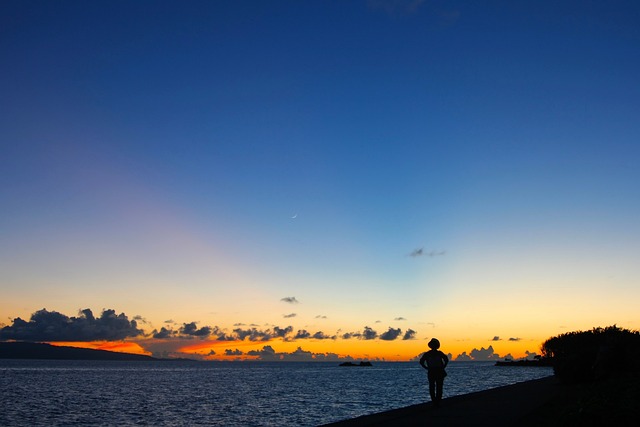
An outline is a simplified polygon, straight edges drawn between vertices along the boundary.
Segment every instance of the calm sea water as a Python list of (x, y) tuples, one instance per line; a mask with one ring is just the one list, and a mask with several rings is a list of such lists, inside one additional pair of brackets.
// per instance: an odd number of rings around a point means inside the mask
[[(172, 362), (131, 362), (16, 360), (0, 360), (0, 426), (134, 426), (312, 426), (428, 401), (427, 373), (416, 363), (374, 363), (373, 367), (340, 367), (335, 363), (269, 362), (220, 362), (214, 363)], [(447, 369), (448, 375), (445, 381), (445, 397), (473, 392), (551, 375), (551, 368), (495, 367), (493, 363), (475, 362), (452, 362)]]

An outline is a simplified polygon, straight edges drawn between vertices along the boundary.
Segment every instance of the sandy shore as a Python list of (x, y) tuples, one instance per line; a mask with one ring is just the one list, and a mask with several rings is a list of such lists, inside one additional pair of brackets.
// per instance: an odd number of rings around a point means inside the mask
[(436, 408), (430, 402), (375, 414), (367, 415), (326, 425), (330, 426), (349, 427), (372, 426), (479, 426), (489, 425), (493, 427), (517, 425), (534, 411), (556, 396), (560, 388), (558, 381), (552, 376), (544, 378), (501, 387), (480, 392), (446, 398), (441, 403), (440, 407)]

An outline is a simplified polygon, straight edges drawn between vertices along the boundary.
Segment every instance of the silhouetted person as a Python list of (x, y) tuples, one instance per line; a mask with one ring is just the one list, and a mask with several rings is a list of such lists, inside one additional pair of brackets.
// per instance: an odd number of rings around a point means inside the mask
[(429, 390), (431, 399), (437, 407), (438, 407), (443, 394), (443, 384), (445, 376), (447, 375), (445, 369), (449, 361), (448, 357), (441, 351), (439, 351), (440, 343), (437, 339), (433, 338), (428, 344), (431, 350), (424, 353), (421, 357), (419, 363), (424, 368), (428, 371)]

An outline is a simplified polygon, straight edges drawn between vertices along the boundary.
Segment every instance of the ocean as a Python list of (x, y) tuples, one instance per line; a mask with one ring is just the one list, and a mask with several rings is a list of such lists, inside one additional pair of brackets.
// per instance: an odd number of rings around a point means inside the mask
[[(341, 367), (329, 362), (150, 362), (19, 360), (0, 360), (0, 426), (313, 426), (429, 401), (426, 373), (416, 362), (374, 362), (372, 367)], [(545, 367), (497, 367), (491, 362), (451, 362), (447, 369), (444, 392), (444, 398), (552, 375), (552, 369)]]

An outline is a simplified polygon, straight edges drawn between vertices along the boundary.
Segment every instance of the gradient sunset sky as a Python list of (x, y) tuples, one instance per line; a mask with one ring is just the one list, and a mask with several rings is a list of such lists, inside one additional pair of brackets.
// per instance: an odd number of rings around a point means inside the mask
[[(19, 339), (17, 317), (39, 332), (57, 311), (70, 324), (102, 325), (79, 311), (90, 309), (97, 320), (106, 308), (141, 332), (124, 335), (45, 336), (47, 341), (80, 341), (162, 355), (191, 354), (221, 359), (254, 358), (269, 354), (409, 360), (425, 350), (428, 339), (438, 337), (445, 352), (479, 359), (537, 352), (544, 339), (566, 332), (611, 325), (640, 330), (640, 2), (634, 1), (152, 1), (8, 1), (0, 2), (0, 314), (1, 339)], [(30, 316), (43, 308), (40, 326)]]

